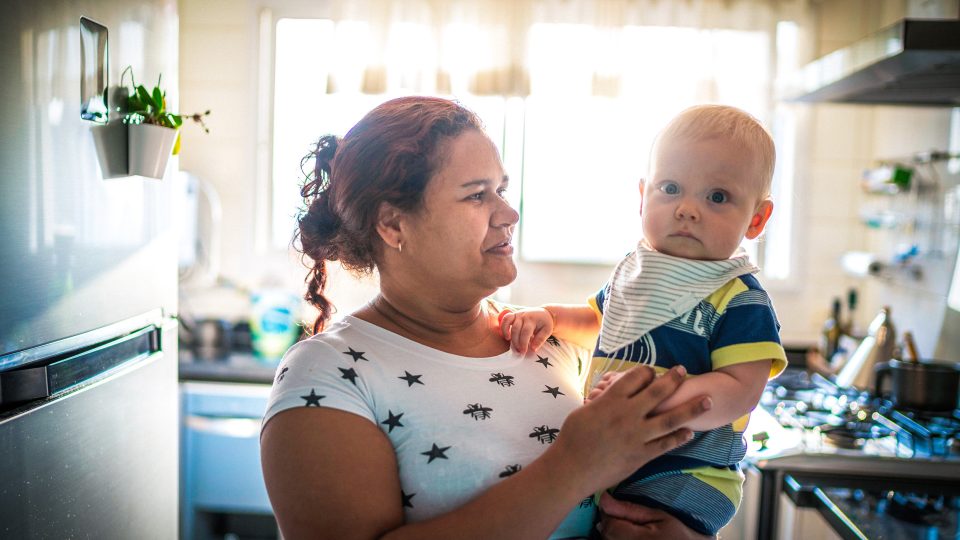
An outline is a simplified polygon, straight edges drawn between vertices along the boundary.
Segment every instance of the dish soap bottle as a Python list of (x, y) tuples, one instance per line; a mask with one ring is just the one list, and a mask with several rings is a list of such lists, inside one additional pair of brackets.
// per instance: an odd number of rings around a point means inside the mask
[(301, 328), (296, 322), (299, 315), (299, 298), (294, 294), (288, 291), (280, 289), (264, 289), (253, 294), (251, 298), (252, 305), (251, 314), (251, 344), (255, 354), (260, 358), (270, 361), (277, 361), (291, 345), (295, 343), (300, 334)]

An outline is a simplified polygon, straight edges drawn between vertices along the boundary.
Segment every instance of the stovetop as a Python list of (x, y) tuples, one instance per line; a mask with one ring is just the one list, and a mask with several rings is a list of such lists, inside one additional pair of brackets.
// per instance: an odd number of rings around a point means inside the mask
[(833, 470), (856, 474), (884, 474), (912, 477), (960, 477), (960, 411), (933, 412), (899, 410), (892, 403), (855, 389), (842, 389), (819, 375), (810, 376), (803, 370), (790, 369), (768, 385), (747, 429), (748, 459), (759, 467), (786, 468), (791, 470), (827, 472)]
[[(824, 488), (825, 493), (841, 512), (857, 524), (858, 529), (868, 538), (912, 539), (947, 538), (956, 538), (958, 531), (958, 515), (960, 515), (960, 497), (947, 495), (929, 496), (893, 491), (840, 488)], [(884, 519), (889, 516), (895, 519)]]

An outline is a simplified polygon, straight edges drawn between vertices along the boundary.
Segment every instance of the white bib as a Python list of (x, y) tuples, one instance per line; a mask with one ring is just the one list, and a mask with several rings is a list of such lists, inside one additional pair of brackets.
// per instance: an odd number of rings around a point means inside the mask
[(610, 279), (604, 303), (599, 348), (608, 354), (634, 342), (651, 330), (689, 311), (701, 301), (733, 278), (760, 271), (750, 261), (745, 251), (740, 247), (729, 259), (716, 261), (695, 260), (672, 256), (653, 250), (645, 240), (641, 240), (635, 251), (623, 259), (614, 270)]

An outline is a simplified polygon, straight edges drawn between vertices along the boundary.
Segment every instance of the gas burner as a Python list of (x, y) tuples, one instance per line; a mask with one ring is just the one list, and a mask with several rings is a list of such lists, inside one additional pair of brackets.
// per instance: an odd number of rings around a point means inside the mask
[(858, 450), (863, 448), (867, 439), (872, 437), (871, 431), (853, 428), (848, 425), (842, 425), (836, 426), (828, 425), (820, 427), (820, 432), (830, 444), (839, 448)]
[(850, 449), (862, 449), (868, 440), (882, 438), (891, 434), (890, 430), (869, 420), (860, 419), (859, 415), (852, 419), (838, 425), (823, 425), (818, 427), (819, 431), (829, 444), (839, 448)]
[(952, 416), (940, 415), (911, 411), (906, 412), (895, 410), (890, 412), (889, 419), (902, 429), (897, 430), (897, 438), (899, 443), (912, 450), (916, 455), (925, 456), (945, 456), (958, 453), (955, 444), (950, 440), (956, 440), (960, 435), (960, 420), (955, 419), (956, 411)]
[(944, 502), (943, 497), (936, 498), (925, 495), (919, 495), (911, 493), (904, 493), (891, 491), (886, 494), (886, 514), (906, 522), (920, 524), (930, 524), (944, 511)]
[(805, 371), (801, 370), (796, 371), (790, 370), (782, 373), (777, 378), (775, 382), (778, 386), (790, 391), (812, 390), (818, 387), (811, 381), (810, 375)]

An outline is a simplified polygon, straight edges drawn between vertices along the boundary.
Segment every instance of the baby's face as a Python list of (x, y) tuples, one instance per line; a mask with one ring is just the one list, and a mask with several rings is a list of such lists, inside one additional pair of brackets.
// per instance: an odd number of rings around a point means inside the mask
[[(654, 249), (670, 255), (701, 260), (724, 260), (733, 254), (745, 236), (754, 237), (761, 232), (769, 212), (767, 208), (770, 203), (761, 199), (763, 187), (759, 165), (753, 154), (740, 145), (718, 138), (696, 140), (682, 139), (660, 141), (656, 151), (650, 176), (642, 185), (642, 221), (644, 236)], [(760, 215), (759, 228), (752, 224), (755, 215)]]

